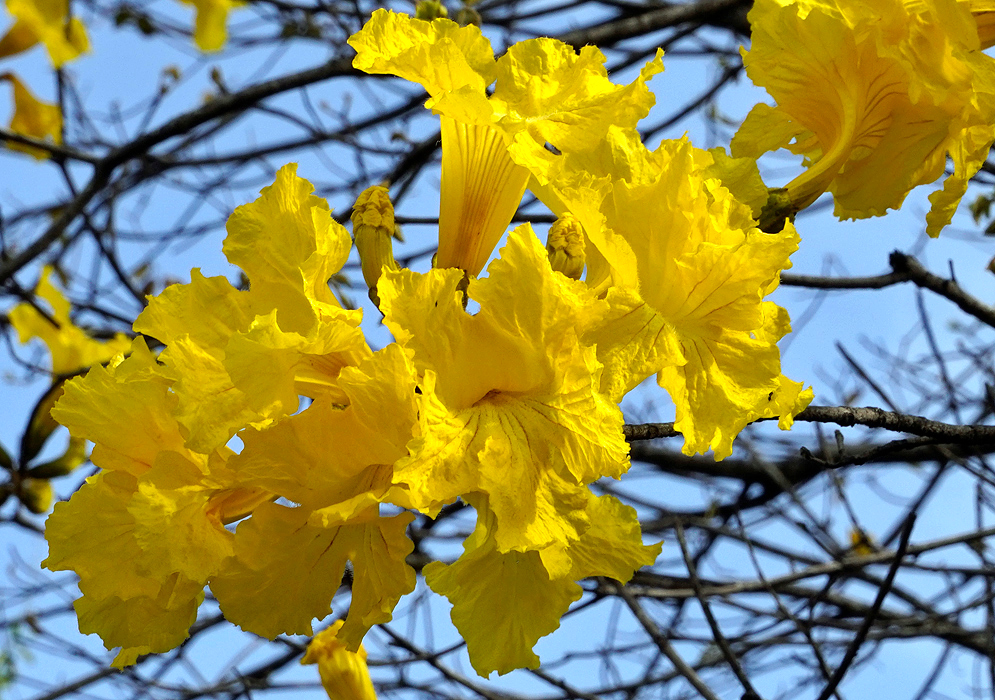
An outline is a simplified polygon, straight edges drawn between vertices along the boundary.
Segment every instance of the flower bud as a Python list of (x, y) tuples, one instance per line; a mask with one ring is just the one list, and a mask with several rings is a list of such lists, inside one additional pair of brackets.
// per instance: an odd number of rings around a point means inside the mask
[(53, 500), (53, 490), (49, 480), (26, 478), (21, 483), (21, 487), (19, 496), (21, 501), (28, 510), (35, 514), (42, 514), (47, 512), (51, 507)]
[(370, 677), (366, 660), (368, 654), (361, 645), (357, 652), (349, 651), (336, 636), (343, 624), (341, 620), (316, 635), (311, 641), (300, 663), (305, 665), (317, 664), (322, 684), (331, 700), (376, 700), (376, 694)]
[(585, 267), (585, 244), (583, 228), (578, 219), (570, 213), (565, 213), (554, 222), (548, 232), (546, 248), (552, 269), (558, 271), (575, 280), (579, 280)]
[(455, 17), (455, 21), (462, 27), (471, 25), (480, 26), (482, 23), (482, 19), (480, 13), (469, 3), (467, 3), (458, 10)]
[(395, 270), (400, 268), (392, 255), (392, 238), (395, 232), (394, 211), (388, 195), (387, 188), (382, 186), (371, 186), (361, 193), (354, 206), (352, 217), (354, 241), (360, 258), (364, 279), (369, 289), (370, 298), (379, 308), (379, 299), (376, 293), (376, 286), (384, 268)]
[(416, 19), (431, 21), (440, 18), (448, 18), (448, 9), (438, 0), (421, 0), (416, 4), (415, 13)]

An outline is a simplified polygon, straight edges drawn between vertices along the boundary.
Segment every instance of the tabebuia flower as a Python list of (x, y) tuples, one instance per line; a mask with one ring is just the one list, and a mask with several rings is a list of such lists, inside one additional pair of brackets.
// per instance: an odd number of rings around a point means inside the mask
[(645, 82), (663, 69), (659, 54), (630, 85), (617, 85), (608, 80), (604, 56), (596, 47), (586, 46), (578, 54), (573, 47), (553, 39), (541, 38), (516, 43), (496, 61), (490, 44), (475, 25), (463, 27), (447, 19), (425, 21), (380, 9), (348, 43), (358, 52), (353, 66), (368, 73), (392, 74), (421, 84), (431, 96), (425, 105), (441, 116), (442, 176), (437, 268), (458, 267), (475, 276), (480, 272), (508, 226), (522, 198), (530, 173), (519, 162), (543, 157), (547, 143), (559, 149), (578, 146), (601, 137), (611, 124), (632, 129), (655, 102)]
[[(194, 270), (190, 284), (169, 286), (136, 320), (135, 329), (166, 344), (157, 357), (140, 336), (126, 355), (71, 381), (51, 414), (77, 438), (95, 442), (91, 461), (101, 469), (68, 502), (57, 505), (45, 528), (50, 550), (45, 567), (77, 572), (83, 597), (75, 603), (82, 631), (98, 633), (108, 648), (121, 647), (114, 665), (128, 665), (143, 653), (167, 651), (184, 641), (209, 580), (232, 617), (250, 629), (310, 632), (310, 616), (325, 616), (347, 560), (352, 560), (360, 580), (365, 563), (389, 571), (387, 560), (398, 562), (385, 591), (368, 585), (352, 599), (357, 612), (346, 631), (356, 647), (369, 625), (388, 619), (396, 599), (414, 584), (402, 561), (411, 546), (403, 532), (410, 514), (379, 520), (377, 503), (391, 481), (390, 465), (402, 452), (414, 419), (397, 408), (415, 389), (403, 355), (395, 348), (373, 355), (358, 327), (361, 312), (342, 309), (326, 283), (344, 262), (351, 246), (348, 232), (332, 218), (326, 202), (312, 195), (312, 186), (287, 165), (257, 201), (236, 209), (230, 219), (224, 248), (229, 260), (243, 268), (250, 289), (239, 290), (222, 277), (206, 278)], [(338, 548), (324, 550), (321, 572), (339, 571), (339, 578), (311, 582), (300, 612), (289, 619), (273, 606), (247, 608), (238, 593), (224, 587), (231, 581), (253, 578), (254, 564), (274, 555), (267, 548), (286, 547), (280, 526), (291, 522), (299, 536), (306, 521), (314, 526), (315, 537), (340, 534)], [(302, 429), (300, 449), (278, 454), (284, 472), (252, 470), (267, 459), (266, 451)], [(384, 413), (385, 400), (398, 417), (400, 437), (384, 429), (359, 429)], [(337, 434), (367, 441), (352, 451), (340, 443), (333, 452), (324, 441)], [(245, 446), (237, 456), (226, 444), (235, 433), (243, 433)], [(370, 527), (383, 534), (373, 551), (363, 542)], [(249, 591), (261, 601), (267, 586), (257, 580)], [(293, 498), (299, 508), (286, 508), (272, 502), (281, 497)], [(326, 461), (312, 459), (306, 450), (324, 450)], [(234, 534), (224, 526), (248, 517)], [(312, 404), (299, 414), (302, 395)], [(293, 460), (302, 453), (309, 459), (303, 465)], [(246, 556), (245, 541), (254, 542)]]
[(477, 528), (464, 544), (464, 553), (453, 565), (433, 564), (425, 568), (426, 582), (453, 602), (452, 619), (466, 639), (472, 665), (481, 675), (539, 665), (531, 649), (539, 638), (558, 628), (560, 617), (581, 592), (575, 580), (599, 574), (627, 582), (635, 569), (654, 562), (660, 546), (643, 546), (635, 512), (609, 497), (596, 498), (587, 486), (603, 476), (618, 478), (628, 469), (628, 449), (622, 433), (623, 417), (617, 405), (601, 391), (602, 367), (594, 347), (582, 339), (603, 320), (610, 308), (585, 285), (551, 269), (547, 253), (528, 224), (511, 231), (507, 244), (488, 268), (486, 278), (471, 279), (465, 293), (480, 306), (475, 315), (464, 311), (461, 270), (440, 268), (421, 275), (407, 270), (385, 272), (378, 285), (384, 319), (400, 345), (410, 351), (419, 376), (418, 423), (406, 456), (395, 464), (391, 502), (432, 514), (459, 495), (478, 510)]
[(931, 197), (926, 232), (934, 237), (949, 223), (970, 179), (985, 161), (995, 135), (995, 61), (980, 52), (979, 33), (981, 26), (972, 16), (970, 3), (942, 0), (757, 0), (749, 14), (752, 30), (751, 49), (743, 52), (747, 73), (754, 83), (765, 88), (777, 104), (755, 106), (732, 141), (732, 155), (754, 157), (783, 146), (804, 157), (805, 171), (781, 189), (774, 190), (760, 221), (764, 230), (774, 230), (783, 219), (810, 205), (825, 191), (832, 192), (838, 218), (875, 217), (900, 206), (911, 189), (943, 177), (948, 154), (953, 162), (953, 173)]
[(208, 579), (232, 551), (232, 536), (223, 525), (239, 518), (273, 495), (237, 486), (226, 464), (232, 453), (225, 445), (206, 453), (187, 448), (183, 429), (173, 415), (178, 401), (170, 391), (172, 383), (140, 337), (126, 358), (120, 356), (107, 367), (95, 366), (86, 376), (70, 381), (51, 414), (75, 436), (95, 442), (91, 461), (101, 468), (66, 502), (57, 504), (45, 527), (50, 554), (42, 565), (52, 570), (75, 570), (82, 596), (75, 604), (81, 632), (99, 634), (107, 648), (121, 648), (112, 665), (123, 668), (144, 653), (168, 651), (184, 641), (194, 620)]
[(58, 68), (90, 49), (84, 25), (79, 19), (69, 15), (69, 0), (6, 0), (6, 8), (16, 21), (0, 40), (0, 57), (12, 55), (26, 50), (39, 43), (45, 45), (53, 66)]
[[(717, 460), (731, 454), (733, 440), (746, 424), (761, 417), (781, 416), (781, 427), (790, 427), (793, 416), (807, 405), (813, 393), (781, 375), (778, 341), (790, 328), (786, 311), (764, 298), (777, 287), (780, 270), (790, 267), (789, 256), (798, 246), (798, 237), (790, 223), (779, 233), (769, 234), (758, 230), (751, 208), (736, 198), (720, 177), (728, 174), (734, 188), (746, 194), (759, 188), (721, 155), (695, 149), (687, 139), (664, 140), (654, 152), (646, 149), (635, 132), (611, 128), (606, 138), (585, 150), (564, 152), (547, 187), (536, 187), (537, 195), (558, 214), (570, 211), (588, 234), (586, 283), (605, 297), (610, 309), (603, 321), (584, 330), (583, 341), (596, 345), (599, 360), (605, 364), (601, 387), (615, 402), (653, 372), (676, 404), (676, 428), (683, 433), (685, 454), (713, 450)], [(760, 177), (753, 166), (754, 182)]]
[(194, 28), (194, 40), (200, 51), (209, 52), (219, 51), (223, 47), (227, 37), (227, 18), (230, 11), (244, 4), (241, 0), (180, 0), (184, 4), (194, 6), (196, 12)]

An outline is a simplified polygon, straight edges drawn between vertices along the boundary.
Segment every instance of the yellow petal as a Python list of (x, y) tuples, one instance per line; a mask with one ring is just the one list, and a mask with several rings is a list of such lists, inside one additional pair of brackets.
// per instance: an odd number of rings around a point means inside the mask
[[(595, 46), (584, 46), (578, 54), (573, 47), (553, 39), (539, 38), (514, 44), (498, 61), (494, 97), (495, 109), (501, 116), (501, 125), (514, 131), (527, 127), (531, 138), (517, 141), (512, 153), (517, 162), (527, 165), (544, 150), (547, 142), (564, 152), (585, 149), (602, 138), (612, 126), (622, 129), (633, 129), (655, 103), (655, 97), (646, 85), (648, 80), (663, 70), (661, 49), (642, 69), (638, 78), (627, 86), (611, 83), (604, 65), (605, 57)], [(536, 174), (542, 184), (546, 184), (540, 172)]]
[(25, 343), (34, 338), (39, 338), (47, 345), (51, 356), (52, 372), (55, 376), (72, 374), (88, 367), (108, 361), (113, 357), (128, 350), (132, 342), (124, 334), (118, 333), (112, 339), (103, 341), (92, 338), (83, 330), (75, 325), (70, 318), (70, 305), (63, 295), (50, 281), (51, 268), (45, 267), (34, 291), (36, 297), (50, 308), (49, 319), (28, 303), (19, 304), (7, 313), (13, 327), (17, 330), (20, 342)]
[(571, 579), (550, 579), (537, 551), (499, 553), (490, 534), (486, 514), (481, 512), (475, 532), (464, 542), (464, 553), (455, 563), (447, 565), (435, 561), (424, 568), (426, 581), (433, 590), (449, 599), (453, 606), (451, 617), (467, 645), (471, 663), (478, 674), (485, 677), (495, 670), (502, 675), (518, 668), (539, 668), (539, 658), (531, 651), (538, 639), (558, 629), (561, 615), (583, 594), (581, 588)]
[[(198, 461), (185, 446), (185, 440), (172, 413), (176, 405), (176, 397), (169, 392), (171, 382), (163, 376), (155, 358), (148, 349), (141, 336), (133, 342), (131, 354), (114, 367), (95, 366), (83, 377), (76, 378), (65, 384), (64, 395), (52, 410), (52, 416), (68, 428), (74, 436), (88, 439), (96, 443), (90, 460), (105, 469), (120, 469), (136, 475), (142, 474), (152, 466), (159, 452), (172, 450)], [(122, 430), (121, 425), (127, 425), (130, 429)]]
[[(7, 80), (13, 86), (14, 102), (14, 112), (10, 125), (10, 131), (42, 141), (50, 141), (56, 144), (61, 144), (62, 115), (58, 105), (45, 103), (37, 99), (17, 77), (10, 73), (0, 74), (0, 80)], [(27, 153), (39, 159), (48, 158), (48, 152), (41, 149), (11, 142), (6, 147)]]
[(279, 325), (284, 331), (306, 334), (312, 329), (321, 306), (340, 308), (328, 286), (328, 280), (342, 268), (351, 247), (351, 240), (347, 231), (333, 219), (326, 201), (312, 194), (313, 185), (296, 175), (296, 164), (288, 164), (277, 172), (274, 184), (263, 189), (258, 200), (237, 208), (228, 220), (224, 251), (230, 262), (242, 268), (250, 280), (250, 290), (261, 303), (256, 313), (264, 313), (277, 308)]
[(360, 32), (353, 35), (348, 42), (357, 52), (353, 66), (368, 73), (391, 74), (421, 84), (432, 97), (467, 86), (476, 94), (483, 94), (486, 87), (494, 80), (495, 66), (493, 51), (489, 41), (483, 37), (478, 27), (471, 25), (463, 27), (447, 19), (437, 19), (431, 22), (411, 18), (407, 15), (377, 9)]
[(38, 43), (39, 39), (37, 35), (31, 28), (30, 24), (18, 19), (0, 40), (0, 57), (6, 57), (20, 53), (32, 47)]
[(161, 652), (174, 648), (186, 638), (203, 595), (204, 582), (191, 581), (179, 573), (170, 574), (163, 580), (150, 576), (141, 565), (145, 555), (135, 536), (136, 520), (127, 507), (138, 486), (133, 476), (120, 472), (105, 472), (89, 479), (68, 502), (58, 503), (46, 524), (46, 538), (49, 544), (49, 556), (41, 565), (54, 571), (73, 570), (80, 576), (80, 589), (84, 596), (75, 602), (81, 633), (98, 633), (108, 649), (116, 647), (138, 647), (138, 653)]
[(18, 41), (22, 46), (24, 42), (23, 33), (30, 32), (46, 47), (53, 65), (56, 69), (90, 49), (84, 27), (78, 19), (69, 17), (69, 0), (7, 0), (7, 9), (24, 28), (16, 30), (23, 35)]
[(351, 522), (327, 522), (312, 518), (310, 510), (264, 504), (236, 529), (234, 558), (229, 559), (223, 571), (211, 579), (211, 586), (226, 617), (243, 628), (268, 638), (283, 634), (312, 634), (312, 619), (326, 617), (331, 611), (330, 602), (341, 583), (347, 559), (352, 561), (357, 589), (342, 637), (346, 645), (358, 645), (370, 625), (387, 621), (397, 599), (414, 588), (414, 572), (404, 563), (413, 546), (403, 532), (414, 516), (408, 513), (390, 518), (378, 518), (376, 514)]
[(196, 9), (194, 39), (199, 49), (206, 52), (218, 51), (223, 48), (227, 34), (226, 30), (227, 16), (229, 11), (242, 5), (244, 3), (231, 0), (182, 0), (184, 4), (193, 5)]
[(553, 546), (540, 552), (543, 563), (552, 578), (567, 577), (575, 581), (592, 576), (605, 576), (623, 583), (627, 582), (640, 567), (653, 565), (660, 553), (663, 544), (643, 545), (642, 532), (635, 510), (609, 495), (597, 497), (589, 497), (588, 510), (591, 526), (584, 532), (579, 541), (565, 548)]

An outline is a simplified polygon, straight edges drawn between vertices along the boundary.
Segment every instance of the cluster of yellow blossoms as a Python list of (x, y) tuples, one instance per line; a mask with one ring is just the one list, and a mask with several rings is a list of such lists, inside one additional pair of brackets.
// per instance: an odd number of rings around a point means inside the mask
[[(532, 648), (581, 594), (578, 579), (599, 575), (626, 582), (637, 568), (654, 563), (661, 544), (644, 545), (635, 510), (589, 489), (598, 478), (620, 478), (629, 466), (619, 400), (653, 373), (673, 399), (685, 452), (729, 456), (735, 436), (749, 421), (776, 416), (785, 430), (813, 394), (781, 374), (777, 341), (790, 330), (786, 311), (767, 300), (800, 240), (789, 217), (829, 189), (842, 216), (870, 216), (898, 205), (910, 188), (940, 177), (947, 152), (956, 164), (929, 217), (931, 233), (944, 226), (993, 139), (989, 59), (979, 52), (978, 23), (991, 8), (977, 0), (758, 0), (753, 10), (754, 44), (746, 59), (750, 75), (779, 101), (751, 112), (734, 145), (739, 159), (677, 139), (647, 150), (634, 128), (654, 102), (645, 82), (663, 68), (658, 54), (629, 86), (610, 83), (600, 51), (541, 38), (516, 44), (498, 59), (478, 29), (441, 19), (429, 22), (381, 10), (351, 40), (359, 70), (396, 75), (422, 84), (443, 124), (439, 253), (429, 273), (401, 269), (389, 252), (394, 218), (383, 187), (362, 195), (352, 219), (365, 279), (395, 341), (374, 353), (360, 329), (361, 313), (340, 306), (327, 283), (343, 266), (354, 241), (290, 164), (258, 198), (231, 214), (224, 252), (249, 280), (247, 290), (200, 274), (155, 296), (133, 326), (138, 335), (128, 352), (68, 383), (52, 414), (77, 437), (95, 442), (91, 460), (102, 469), (48, 519), (49, 568), (80, 575), (79, 629), (100, 635), (121, 666), (183, 642), (208, 585), (228, 620), (260, 635), (311, 634), (313, 620), (325, 618), (350, 563), (352, 592), (348, 614), (327, 648), (357, 649), (370, 626), (387, 621), (399, 599), (416, 585), (406, 530), (416, 511), (432, 518), (457, 498), (475, 508), (478, 522), (455, 563), (429, 563), (423, 571), (427, 584), (452, 602), (452, 618), (480, 675), (538, 665)], [(806, 157), (809, 169), (787, 187), (767, 192), (753, 158), (785, 144)], [(528, 187), (559, 217), (544, 248), (528, 224), (517, 227), (480, 277)]]

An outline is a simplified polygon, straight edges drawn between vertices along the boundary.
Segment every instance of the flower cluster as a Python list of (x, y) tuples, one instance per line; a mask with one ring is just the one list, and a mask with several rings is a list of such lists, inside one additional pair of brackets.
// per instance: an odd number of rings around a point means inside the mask
[[(620, 400), (652, 374), (672, 398), (685, 453), (731, 454), (735, 437), (750, 421), (776, 417), (786, 430), (813, 394), (782, 374), (777, 343), (790, 329), (787, 313), (769, 299), (800, 240), (790, 218), (829, 189), (841, 216), (872, 216), (898, 205), (910, 188), (939, 178), (948, 152), (956, 169), (933, 199), (928, 231), (942, 229), (991, 144), (995, 89), (989, 59), (978, 52), (991, 9), (986, 0), (758, 0), (751, 13), (755, 42), (746, 57), (749, 75), (779, 101), (751, 112), (728, 153), (696, 149), (685, 137), (647, 149), (634, 128), (654, 103), (646, 82), (663, 68), (660, 53), (626, 86), (609, 81), (601, 52), (544, 38), (521, 42), (497, 58), (477, 27), (378, 11), (352, 39), (356, 68), (417, 81), (441, 119), (442, 173), (438, 255), (428, 273), (404, 269), (393, 257), (394, 215), (385, 186), (373, 186), (360, 197), (352, 214), (354, 242), (292, 164), (284, 167), (256, 201), (237, 208), (229, 220), (224, 252), (248, 279), (247, 289), (193, 270), (191, 283), (166, 288), (133, 324), (138, 336), (126, 353), (68, 383), (52, 415), (77, 437), (95, 442), (91, 461), (102, 469), (48, 519), (49, 569), (77, 571), (83, 596), (76, 603), (81, 631), (99, 633), (120, 666), (183, 642), (208, 585), (228, 620), (260, 635), (311, 634), (313, 621), (327, 616), (348, 564), (352, 569), (349, 613), (308, 656), (369, 693), (369, 682), (338, 649), (357, 651), (369, 627), (387, 621), (399, 599), (416, 586), (407, 528), (417, 513), (430, 518), (459, 499), (477, 512), (476, 526), (455, 562), (432, 562), (422, 569), (427, 586), (448, 598), (474, 667), (481, 675), (539, 665), (532, 648), (581, 594), (577, 580), (598, 575), (624, 581), (657, 558), (662, 544), (644, 544), (635, 510), (590, 489), (599, 478), (621, 478), (629, 467)], [(360, 329), (361, 312), (343, 308), (327, 284), (345, 262), (355, 241), (372, 299), (395, 341), (374, 353)], [(754, 162), (758, 154), (785, 145), (806, 156), (808, 170), (781, 190), (767, 191)], [(543, 247), (528, 223), (515, 228), (487, 266), (527, 187), (559, 217)]]

